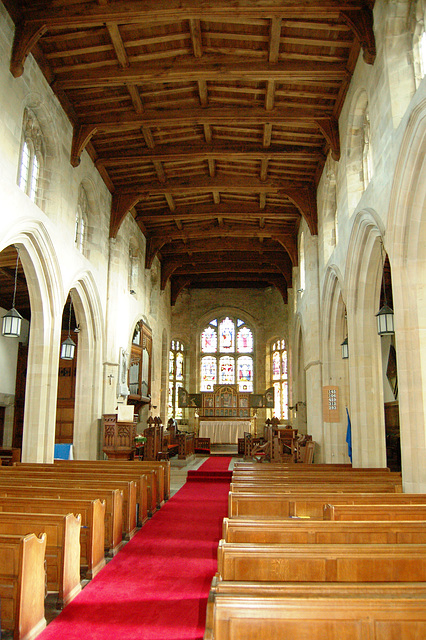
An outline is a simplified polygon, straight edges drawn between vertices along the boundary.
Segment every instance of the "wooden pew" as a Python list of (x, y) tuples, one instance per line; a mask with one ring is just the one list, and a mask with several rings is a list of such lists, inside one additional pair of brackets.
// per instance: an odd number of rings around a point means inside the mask
[(37, 495), (35, 496), (31, 493), (25, 492), (25, 497), (0, 497), (0, 516), (2, 512), (25, 514), (54, 514), (62, 516), (71, 512), (78, 513), (81, 520), (80, 543), (80, 567), (84, 568), (84, 577), (91, 580), (106, 564), (104, 551), (105, 525), (105, 503), (98, 500), (84, 500), (75, 496), (71, 499), (55, 498), (41, 498)]
[(372, 520), (379, 521), (390, 521), (401, 520), (408, 521), (413, 520), (422, 521), (426, 521), (426, 499), (424, 504), (411, 505), (407, 504), (403, 505), (370, 505), (366, 504), (360, 505), (332, 505), (328, 504), (324, 506), (324, 520), (333, 521), (368, 521)]
[(367, 471), (371, 473), (374, 472), (381, 473), (390, 471), (389, 467), (354, 467), (350, 464), (337, 464), (317, 463), (310, 465), (289, 464), (285, 463), (276, 464), (260, 465), (254, 462), (244, 461), (236, 461), (233, 468), (234, 472), (241, 470), (259, 472), (264, 472), (268, 473), (271, 469), (278, 470), (287, 470), (304, 473), (311, 472), (316, 473), (320, 471), (330, 471), (334, 473), (345, 471), (353, 473), (363, 472)]
[[(15, 466), (15, 472), (23, 474), (30, 473), (33, 478), (40, 475), (46, 478), (48, 473), (53, 477), (58, 477), (60, 482), (63, 479), (71, 480), (76, 478), (102, 480), (106, 478), (111, 481), (115, 478), (125, 481), (134, 481), (136, 484), (136, 501), (138, 509), (138, 526), (142, 526), (148, 519), (148, 500), (151, 500), (150, 510), (152, 510), (152, 504), (157, 509), (156, 479), (151, 477), (156, 473), (152, 470), (147, 470), (142, 473), (136, 470), (133, 471), (124, 469), (96, 468), (92, 465), (86, 465), (74, 464), (66, 466), (62, 465), (42, 463), (24, 463), (19, 465)], [(75, 462), (73, 461), (61, 461), (64, 462)]]
[(341, 596), (337, 595), (317, 596), (313, 599), (309, 594), (279, 597), (217, 594), (214, 600), (212, 626), (206, 629), (204, 640), (304, 640), (308, 638), (314, 640), (360, 639), (379, 640), (425, 638), (426, 632), (425, 599), (420, 596), (414, 599), (407, 595), (391, 597), (384, 595), (366, 595)]
[[(204, 640), (211, 640), (215, 639), (214, 630), (214, 624), (215, 614), (214, 607), (217, 595), (221, 596), (225, 595), (229, 597), (240, 596), (259, 598), (287, 598), (304, 597), (308, 594), (311, 599), (341, 597), (349, 599), (353, 597), (357, 598), (372, 597), (400, 598), (424, 600), (426, 596), (425, 583), (421, 582), (417, 583), (328, 583), (260, 582), (226, 581), (218, 580), (216, 575), (212, 581), (206, 611), (206, 624)], [(267, 640), (271, 640), (269, 625), (267, 626)], [(268, 625), (267, 612), (265, 618), (265, 625)], [(255, 603), (254, 608), (258, 608)]]
[(230, 543), (220, 540), (218, 550), (218, 576), (223, 580), (280, 582), (284, 581), (307, 582), (426, 582), (426, 545), (406, 544), (279, 544)]
[(356, 481), (358, 482), (347, 481), (335, 482), (331, 480), (323, 481), (316, 479), (310, 481), (306, 480), (264, 484), (255, 482), (245, 483), (237, 483), (231, 482), (230, 486), (230, 490), (235, 493), (240, 493), (244, 492), (253, 493), (270, 493), (311, 492), (326, 491), (337, 493), (371, 492), (378, 493), (402, 493), (402, 485), (393, 482), (369, 481)]
[(91, 501), (96, 500), (98, 495), (101, 501), (105, 504), (104, 515), (104, 547), (108, 555), (115, 555), (124, 544), (123, 537), (122, 514), (122, 503), (123, 499), (122, 492), (117, 489), (104, 489), (93, 492), (93, 489), (54, 487), (39, 486), (15, 485), (17, 484), (5, 485), (0, 483), (0, 500), (4, 497), (23, 498), (29, 500), (33, 499), (37, 500), (42, 499), (57, 499), (70, 500), (72, 505), (72, 503), (80, 500)]
[(122, 513), (123, 535), (126, 540), (131, 539), (136, 532), (137, 525), (136, 518), (136, 483), (133, 481), (126, 481), (119, 479), (115, 479), (109, 480), (105, 474), (102, 480), (90, 476), (85, 478), (85, 474), (76, 474), (75, 479), (66, 479), (53, 476), (49, 473), (46, 477), (41, 473), (33, 474), (32, 470), (26, 472), (26, 474), (11, 472), (4, 474), (0, 471), (0, 489), (5, 486), (10, 486), (11, 482), (15, 486), (25, 486), (53, 488), (86, 489), (90, 491), (92, 499), (98, 498), (103, 499), (103, 490), (120, 490), (122, 493)]
[(228, 516), (260, 517), (273, 518), (306, 517), (324, 519), (324, 505), (329, 504), (419, 504), (426, 504), (426, 494), (385, 493), (333, 493), (329, 492), (305, 493), (269, 493), (264, 494), (254, 493), (235, 493), (229, 492), (228, 507)]
[[(161, 507), (164, 501), (167, 500), (170, 494), (170, 462), (166, 461), (143, 461), (137, 460), (129, 461), (114, 459), (112, 460), (55, 460), (54, 465), (66, 469), (74, 467), (87, 467), (96, 470), (103, 470), (107, 469), (109, 473), (113, 472), (118, 473), (124, 470), (130, 473), (149, 473), (149, 477), (154, 476), (156, 485), (155, 490), (157, 503), (152, 498), (151, 505), (152, 503), (151, 511)], [(148, 482), (148, 489), (152, 485)]]
[(44, 566), (46, 543), (46, 534), (37, 537), (34, 533), (23, 536), (15, 535), (0, 535), (0, 576), (1, 625), (2, 629), (14, 632), (14, 640), (32, 640), (45, 628), (46, 622), (44, 609), (45, 591), (45, 571)]
[(223, 518), (223, 538), (225, 542), (242, 543), (297, 544), (370, 544), (374, 543), (387, 544), (426, 544), (426, 522), (395, 521), (389, 522), (340, 522), (301, 520), (274, 520), (235, 518)]
[(66, 515), (60, 515), (41, 513), (30, 514), (26, 513), (0, 512), (0, 535), (16, 535), (25, 536), (30, 531), (37, 535), (46, 534), (46, 551), (45, 549), (47, 589), (58, 593), (56, 608), (62, 608), (66, 605), (81, 591), (80, 572), (80, 540), (81, 516), (70, 513)]
[(322, 482), (326, 481), (331, 482), (389, 482), (402, 485), (402, 478), (400, 473), (370, 473), (366, 471), (362, 473), (354, 473), (346, 471), (337, 472), (323, 471), (315, 473), (311, 472), (305, 473), (301, 472), (293, 473), (290, 470), (286, 471), (276, 471), (272, 470), (267, 473), (260, 473), (249, 471), (233, 471), (232, 478), (232, 482), (237, 483), (257, 483), (260, 485), (264, 484), (288, 482)]

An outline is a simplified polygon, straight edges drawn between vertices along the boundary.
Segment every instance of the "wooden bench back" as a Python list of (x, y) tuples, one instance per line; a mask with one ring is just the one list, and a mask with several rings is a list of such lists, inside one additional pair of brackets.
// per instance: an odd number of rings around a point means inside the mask
[(317, 544), (240, 544), (226, 542), (221, 539), (218, 549), (218, 575), (224, 580), (264, 581), (327, 582), (426, 582), (426, 545), (381, 544), (337, 544), (333, 545)]
[(14, 638), (33, 638), (45, 628), (46, 622), (44, 613), (45, 587), (45, 572), (44, 565), (46, 545), (46, 535), (43, 534), (39, 537), (32, 533), (24, 536), (16, 535), (0, 535), (0, 569), (1, 579), (0, 583), (1, 623), (2, 629), (14, 631)]
[(90, 491), (92, 499), (100, 498), (104, 500), (103, 490), (120, 490), (123, 496), (122, 503), (122, 513), (123, 533), (126, 539), (131, 538), (136, 531), (136, 483), (133, 481), (125, 481), (118, 479), (109, 480), (105, 477), (101, 480), (90, 478), (83, 478), (80, 474), (74, 479), (67, 479), (52, 477), (44, 477), (39, 474), (33, 478), (29, 472), (28, 475), (23, 476), (14, 475), (12, 480), (10, 477), (0, 475), (0, 492), (2, 487), (8, 486), (12, 483), (17, 486), (40, 487), (52, 488), (85, 489)]
[(94, 493), (92, 489), (59, 487), (47, 487), (43, 485), (31, 487), (27, 486), (5, 485), (0, 485), (0, 501), (4, 497), (18, 497), (23, 498), (29, 501), (33, 499), (37, 500), (47, 498), (70, 500), (73, 502), (80, 500), (91, 501), (96, 500), (98, 495), (101, 501), (105, 503), (104, 527), (104, 540), (105, 548), (110, 554), (114, 555), (124, 545), (122, 520), (123, 510), (122, 506), (123, 500), (123, 496), (121, 491), (117, 489), (100, 489)]
[(18, 496), (0, 497), (0, 512), (10, 512), (26, 514), (51, 514), (64, 515), (68, 513), (78, 514), (81, 519), (80, 542), (80, 565), (86, 568), (86, 578), (90, 579), (94, 577), (106, 563), (104, 551), (105, 529), (105, 503), (98, 500), (86, 500), (74, 497), (70, 499), (58, 498), (43, 498), (27, 492), (19, 492), (25, 494)]
[[(58, 478), (58, 482), (62, 483), (62, 480), (75, 480), (76, 477), (82, 480), (109, 481), (116, 480), (136, 483), (136, 503), (138, 504), (140, 517), (140, 527), (148, 518), (148, 505), (150, 514), (157, 509), (157, 486), (156, 479), (152, 477), (157, 473), (153, 470), (146, 470), (143, 474), (138, 471), (132, 472), (122, 471), (118, 470), (111, 472), (107, 469), (94, 469), (88, 466), (77, 466), (69, 468), (59, 468), (55, 465), (51, 464), (22, 464), (9, 470), (12, 478), (19, 476), (37, 478), (41, 477), (49, 479), (52, 478)], [(0, 467), (0, 481), (4, 476), (8, 478), (8, 474), (3, 474)]]
[(310, 481), (306, 480), (275, 483), (262, 483), (252, 482), (248, 483), (238, 482), (237, 483), (231, 482), (230, 487), (231, 491), (237, 493), (247, 492), (252, 493), (274, 493), (307, 492), (311, 493), (321, 491), (348, 493), (363, 493), (367, 492), (382, 493), (402, 493), (402, 485), (391, 482), (382, 482), (378, 480), (373, 482), (365, 481), (360, 481), (354, 482), (348, 481), (334, 482), (330, 480), (322, 481), (314, 480)]
[(232, 517), (239, 516), (275, 518), (308, 517), (320, 519), (324, 519), (324, 505), (329, 504), (419, 504), (426, 503), (426, 495), (422, 494), (387, 493), (359, 493), (343, 494), (323, 492), (311, 493), (293, 493), (286, 495), (278, 493), (261, 495), (253, 493), (235, 493), (229, 492), (228, 516)]
[(324, 520), (351, 521), (366, 521), (370, 520), (377, 521), (397, 521), (402, 520), (406, 521), (413, 520), (426, 521), (426, 499), (425, 504), (409, 505), (332, 505), (328, 504), (324, 506)]
[(370, 544), (374, 543), (387, 544), (426, 544), (426, 522), (341, 522), (298, 520), (249, 520), (241, 518), (223, 518), (223, 538), (226, 542), (241, 543), (306, 544)]
[(61, 608), (67, 604), (81, 591), (80, 574), (80, 540), (81, 516), (70, 513), (66, 515), (0, 512), (0, 535), (19, 535), (26, 536), (30, 530), (38, 536), (46, 533), (46, 574), (47, 588), (51, 591), (58, 592), (56, 607)]
[(311, 599), (307, 596), (280, 599), (263, 597), (233, 596), (218, 594), (214, 602), (213, 628), (204, 635), (204, 640), (280, 640), (286, 638), (293, 640), (314, 640), (368, 637), (372, 640), (380, 640), (384, 638), (420, 638), (426, 636), (426, 623), (424, 613), (425, 599), (413, 600), (408, 598), (390, 599), (384, 596), (341, 598), (337, 596)]

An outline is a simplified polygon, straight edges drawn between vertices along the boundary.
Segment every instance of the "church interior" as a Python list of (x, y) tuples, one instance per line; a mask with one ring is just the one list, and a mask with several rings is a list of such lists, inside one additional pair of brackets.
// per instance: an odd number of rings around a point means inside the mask
[[(39, 605), (28, 605), (21, 621), (16, 598), (0, 588), (1, 629), (16, 640), (78, 639), (85, 632), (75, 611), (93, 598), (92, 618), (100, 623), (92, 638), (110, 638), (100, 619), (106, 605), (96, 593), (95, 584), (108, 574), (121, 588), (107, 597), (117, 598), (128, 589), (114, 568), (127, 564), (131, 575), (133, 553), (152, 563), (157, 532), (195, 545), (209, 527), (194, 516), (193, 528), (167, 528), (167, 517), (188, 523), (183, 497), (204, 511), (213, 539), (197, 569), (199, 580), (185, 596), (196, 625), (178, 628), (173, 607), (165, 628), (136, 626), (116, 632), (122, 640), (229, 640), (321, 638), (421, 639), (426, 633), (426, 521), (426, 85), (426, 0), (82, 0), (0, 0), (0, 545), (31, 559), (34, 578), (18, 576), (23, 602), (42, 585)], [(78, 564), (60, 580), (60, 566), (42, 563), (66, 504), (68, 545)], [(23, 541), (22, 533), (42, 513), (49, 514), (48, 532)], [(46, 626), (44, 581), (62, 613)], [(369, 575), (362, 554), (372, 559), (374, 543), (378, 566)], [(100, 480), (99, 494), (83, 493)], [(309, 581), (310, 604), (300, 583)], [(312, 546), (321, 569), (315, 574)], [(138, 589), (156, 592), (146, 581)], [(150, 621), (163, 617), (154, 607)], [(29, 511), (35, 501), (41, 513)]]

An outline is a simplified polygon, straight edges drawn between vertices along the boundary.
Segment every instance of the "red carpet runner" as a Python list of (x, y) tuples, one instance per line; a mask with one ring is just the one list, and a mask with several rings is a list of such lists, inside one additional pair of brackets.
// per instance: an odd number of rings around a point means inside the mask
[[(217, 567), (217, 546), (221, 536), (222, 520), (227, 514), (227, 502), (229, 486), (226, 482), (205, 481), (185, 484), (153, 517), (37, 638), (37, 640), (137, 640), (202, 640), (204, 634), (206, 607), (210, 584)], [(219, 458), (217, 471), (223, 470), (224, 458)]]
[(210, 457), (196, 470), (189, 470), (187, 476), (187, 482), (204, 482), (208, 481), (213, 482), (230, 482), (232, 478), (232, 472), (228, 470), (231, 459), (229, 456), (216, 456), (214, 457)]

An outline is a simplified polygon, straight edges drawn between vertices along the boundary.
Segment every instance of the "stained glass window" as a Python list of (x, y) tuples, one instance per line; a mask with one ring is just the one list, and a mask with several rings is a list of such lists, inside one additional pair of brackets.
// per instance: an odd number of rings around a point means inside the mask
[(238, 358), (237, 365), (237, 377), (238, 387), (240, 392), (253, 392), (253, 358), (249, 356), (242, 356)]
[(179, 419), (183, 418), (183, 408), (178, 408), (178, 391), (180, 387), (184, 386), (185, 362), (185, 349), (183, 343), (178, 340), (172, 340), (171, 342), (169, 354), (169, 382), (168, 405), (168, 419), (172, 418)]
[(217, 381), (217, 364), (216, 357), (210, 356), (206, 356), (201, 359), (201, 391), (213, 391), (213, 386)]
[(215, 353), (217, 349), (217, 331), (213, 327), (209, 326), (202, 332), (202, 342), (201, 349), (203, 353)]
[(219, 331), (220, 339), (219, 348), (221, 352), (234, 352), (235, 348), (235, 325), (234, 321), (227, 317), (220, 323)]
[(253, 391), (254, 368), (252, 355), (240, 356), (238, 354), (253, 354), (254, 348), (253, 332), (242, 319), (228, 316), (210, 320), (201, 333), (201, 354), (213, 354), (210, 356), (202, 355), (200, 361), (201, 391), (214, 391), (214, 384), (238, 384), (240, 391), (249, 392)]
[(219, 384), (235, 384), (235, 361), (233, 357), (224, 356), (219, 359)]
[(274, 392), (274, 408), (273, 415), (278, 418), (288, 420), (288, 357), (285, 340), (283, 339), (276, 342), (272, 345), (271, 363)]
[(253, 350), (253, 336), (251, 331), (246, 325), (238, 330), (237, 339), (237, 351), (240, 353), (251, 353)]

